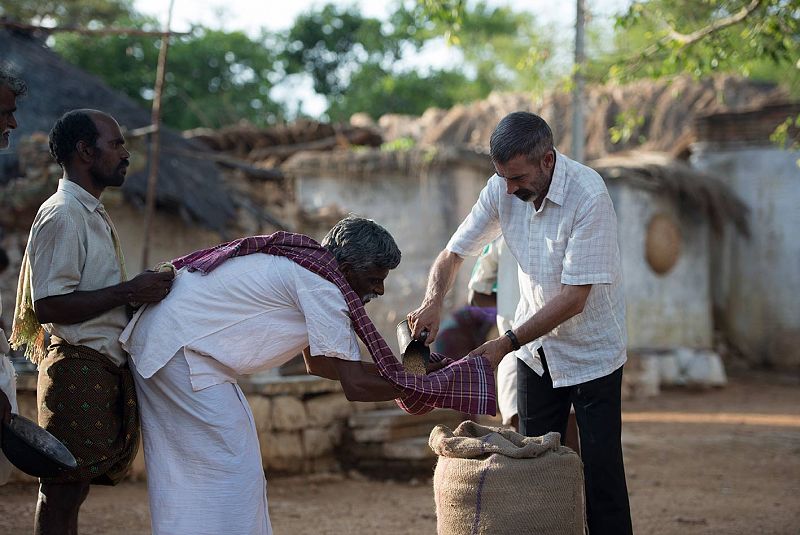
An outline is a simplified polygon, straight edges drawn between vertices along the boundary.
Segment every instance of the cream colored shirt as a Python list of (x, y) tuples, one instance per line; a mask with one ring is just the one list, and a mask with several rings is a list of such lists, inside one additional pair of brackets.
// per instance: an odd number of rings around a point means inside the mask
[(149, 378), (166, 364), (179, 349), (183, 348), (190, 370), (192, 388), (196, 391), (225, 382), (235, 382), (237, 375), (253, 374), (280, 366), (309, 346), (312, 355), (332, 357), (353, 361), (360, 361), (360, 349), (343, 294), (334, 284), (284, 257), (256, 253), (229, 259), (207, 275), (182, 269), (178, 273), (168, 297), (162, 301), (141, 308), (119, 338), (142, 377)]
[[(31, 268), (32, 302), (47, 297), (68, 294), (77, 291), (87, 291), (96, 290), (119, 284), (123, 278), (120, 264), (116, 254), (110, 226), (99, 210), (103, 209), (100, 201), (75, 183), (61, 178), (56, 192), (40, 207), (32, 226), (27, 247), (27, 253)], [(105, 355), (118, 365), (125, 364), (127, 356), (118, 341), (119, 336), (127, 323), (125, 308), (120, 306), (84, 322), (69, 325), (59, 324), (44, 324), (46, 331), (70, 344), (87, 346)]]
[(461, 256), (476, 256), (488, 242), (502, 235), (510, 251), (519, 263), (519, 287), (521, 295), (513, 324), (517, 327), (530, 318), (559, 293), (562, 285), (592, 285), (583, 312), (569, 319), (542, 337), (523, 346), (515, 355), (538, 374), (543, 375), (543, 367), (536, 349), (543, 346), (554, 387), (571, 386), (610, 374), (626, 362), (627, 331), (616, 215), (603, 179), (593, 170), (557, 152), (555, 169), (547, 196), (537, 211), (532, 201), (525, 202), (508, 193), (504, 179), (495, 174), (491, 177), (471, 212), (459, 227), (447, 245), (448, 250)]

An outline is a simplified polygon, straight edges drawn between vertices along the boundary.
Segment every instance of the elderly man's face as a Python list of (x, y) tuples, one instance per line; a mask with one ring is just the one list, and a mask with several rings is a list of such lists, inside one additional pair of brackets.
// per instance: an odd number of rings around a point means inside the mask
[(17, 123), (13, 113), (16, 111), (16, 96), (12, 90), (6, 86), (0, 86), (0, 149), (8, 148), (10, 141), (10, 131), (17, 127)]
[(530, 162), (525, 154), (516, 156), (506, 163), (494, 162), (497, 175), (506, 180), (507, 193), (515, 196), (524, 202), (533, 201), (538, 203), (545, 197), (548, 191), (552, 175), (552, 168), (554, 164), (554, 156), (552, 151), (546, 154), (540, 162)]
[(384, 294), (384, 282), (390, 270), (387, 268), (374, 268), (363, 271), (357, 271), (344, 267), (342, 270), (349, 284), (364, 304)]

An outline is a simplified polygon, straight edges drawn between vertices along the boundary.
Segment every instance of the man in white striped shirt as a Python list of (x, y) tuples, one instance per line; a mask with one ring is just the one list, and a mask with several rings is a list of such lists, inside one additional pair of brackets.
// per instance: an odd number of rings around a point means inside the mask
[(574, 406), (578, 422), (585, 478), (588, 526), (591, 535), (632, 533), (621, 446), (621, 378), (626, 355), (625, 303), (622, 288), (616, 217), (608, 191), (601, 177), (591, 169), (565, 157), (555, 149), (551, 130), (543, 119), (528, 112), (515, 112), (502, 119), (491, 136), (490, 153), (496, 170), (471, 211), (433, 264), (424, 300), (419, 308), (408, 315), (414, 337), (427, 329), (430, 344), (438, 332), (444, 296), (449, 291), (465, 256), (477, 256), (485, 245), (501, 235), (520, 266), (520, 300), (513, 324), (517, 326), (471, 352), (469, 357), (485, 357), (496, 367), (506, 354), (514, 351), (517, 358), (519, 423), (522, 434), (536, 436), (558, 430), (564, 438), (570, 406)]

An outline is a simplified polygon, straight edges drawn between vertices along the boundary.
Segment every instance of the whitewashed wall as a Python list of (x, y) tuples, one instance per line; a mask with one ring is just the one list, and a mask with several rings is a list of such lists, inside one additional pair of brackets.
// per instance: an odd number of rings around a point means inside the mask
[(749, 220), (751, 231), (750, 239), (728, 232), (725, 239), (714, 243), (713, 261), (715, 268), (714, 301), (723, 313), (729, 333), (737, 344), (756, 362), (797, 369), (800, 364), (800, 255), (800, 166), (800, 152), (767, 147), (759, 148), (698, 146), (691, 161), (697, 168), (720, 175), (750, 209)]
[[(454, 164), (407, 176), (397, 172), (387, 174), (378, 170), (365, 176), (344, 173), (334, 170), (309, 173), (296, 171), (296, 198), (299, 205), (308, 210), (332, 204), (338, 205), (344, 211), (372, 219), (386, 228), (395, 239), (402, 253), (402, 261), (398, 268), (389, 273), (385, 286), (385, 295), (367, 305), (367, 312), (393, 350), (398, 351), (395, 333), (395, 325), (404, 319), (408, 312), (418, 307), (423, 297), (429, 270), (436, 256), (445, 246), (449, 238), (475, 202), (488, 177), (474, 168)], [(466, 303), (466, 285), (475, 259), (467, 259), (447, 303), (448, 309), (456, 308)], [(300, 232), (310, 233), (314, 238), (321, 239), (327, 229), (299, 228)]]
[[(618, 218), (618, 227), (627, 309), (628, 346), (630, 350), (647, 349), (666, 349), (679, 347), (696, 348), (711, 348), (713, 331), (709, 271), (709, 225), (702, 215), (681, 214), (674, 202), (664, 197), (656, 197), (652, 193), (617, 182), (609, 187)], [(674, 267), (663, 275), (656, 274), (649, 266), (645, 257), (645, 244), (648, 221), (658, 213), (668, 214), (679, 225), (681, 237), (681, 253)]]

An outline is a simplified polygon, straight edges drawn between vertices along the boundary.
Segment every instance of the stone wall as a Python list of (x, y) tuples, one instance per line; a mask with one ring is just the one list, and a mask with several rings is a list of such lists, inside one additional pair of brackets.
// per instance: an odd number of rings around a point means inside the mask
[[(338, 382), (309, 376), (268, 378), (258, 382), (241, 382), (256, 423), (264, 468), (268, 475), (335, 471), (340, 469), (340, 453), (336, 449), (341, 444), (350, 416), (367, 411), (397, 409), (394, 402), (355, 403), (347, 400)], [(36, 394), (36, 374), (20, 374), (18, 382), (18, 398), (21, 415), (37, 421)], [(129, 476), (133, 480), (145, 480), (144, 456), (141, 447)], [(12, 481), (36, 481), (15, 469), (12, 474)]]

